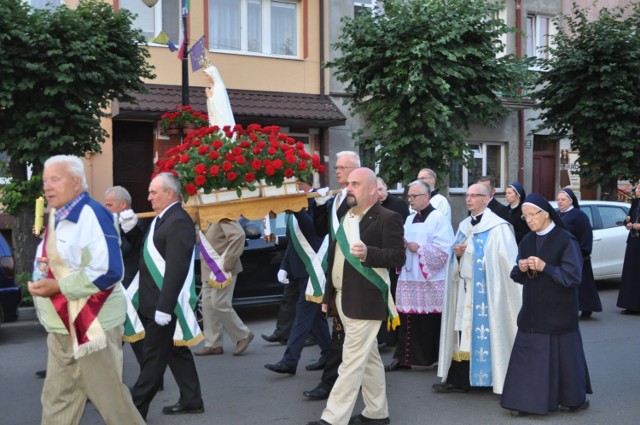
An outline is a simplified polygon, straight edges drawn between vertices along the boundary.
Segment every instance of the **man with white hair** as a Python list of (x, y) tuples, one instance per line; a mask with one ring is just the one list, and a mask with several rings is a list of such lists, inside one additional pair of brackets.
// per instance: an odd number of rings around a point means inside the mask
[(48, 350), (47, 373), (42, 392), (42, 424), (79, 424), (88, 398), (108, 425), (145, 424), (135, 407), (128, 389), (122, 382), (122, 336), (125, 317), (125, 295), (120, 284), (123, 274), (123, 266), (116, 221), (109, 211), (89, 196), (83, 162), (78, 157), (59, 155), (50, 158), (44, 163), (43, 181), (45, 197), (51, 210), (47, 229), (36, 253), (33, 281), (28, 284), (40, 321), (48, 332), (47, 343)]

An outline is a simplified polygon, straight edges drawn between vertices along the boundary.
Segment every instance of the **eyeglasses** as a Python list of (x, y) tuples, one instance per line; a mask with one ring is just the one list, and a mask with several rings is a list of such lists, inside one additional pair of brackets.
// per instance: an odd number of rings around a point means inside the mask
[(348, 169), (356, 168), (357, 167), (349, 166), (336, 166), (335, 165), (334, 170), (339, 171), (344, 171)]
[(424, 193), (423, 194), (411, 195), (407, 195), (406, 198), (411, 201), (411, 200), (415, 200), (417, 198), (421, 196), (424, 196), (428, 194)]
[(526, 221), (528, 217), (529, 218), (532, 219), (536, 217), (539, 214), (543, 212), (544, 212), (544, 210), (540, 210), (534, 213), (530, 214), (528, 214), (524, 215), (524, 213), (521, 217), (521, 219)]
[(484, 194), (468, 193), (464, 196), (466, 196), (466, 198), (474, 198), (474, 199), (479, 197), (483, 197), (488, 196)]

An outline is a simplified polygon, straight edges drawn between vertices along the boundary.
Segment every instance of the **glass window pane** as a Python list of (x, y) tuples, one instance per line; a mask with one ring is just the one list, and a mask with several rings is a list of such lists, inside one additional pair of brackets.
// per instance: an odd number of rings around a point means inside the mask
[[(120, 0), (120, 6), (122, 9), (126, 9), (137, 15), (134, 19), (133, 24), (133, 28), (140, 28), (143, 32), (145, 37), (148, 39), (154, 38), (160, 31), (159, 29), (156, 33), (155, 23), (154, 8), (150, 8), (145, 5), (139, 0)], [(177, 38), (172, 40), (177, 43)]]
[(598, 210), (600, 214), (602, 220), (603, 228), (605, 229), (619, 226), (623, 225), (625, 219), (627, 214), (623, 209), (618, 207), (614, 207), (598, 206)]
[(248, 5), (248, 50), (254, 52), (262, 52), (262, 27), (261, 0), (249, 0)]
[(487, 145), (486, 150), (487, 154), (486, 163), (486, 174), (494, 177), (495, 183), (495, 188), (504, 188), (504, 182), (502, 182), (502, 177), (501, 173), (502, 169), (501, 158), (501, 146), (497, 145)]
[(27, 3), (31, 5), (34, 9), (47, 9), (51, 10), (56, 8), (61, 5), (61, 0), (29, 0)]
[(449, 188), (463, 188), (464, 181), (463, 176), (464, 168), (459, 160), (452, 160), (451, 162), (449, 180)]
[(535, 38), (534, 27), (534, 16), (527, 16), (525, 32), (526, 36), (526, 53), (529, 58), (535, 56), (535, 51), (534, 42)]
[(468, 185), (475, 184), (478, 180), (480, 177), (484, 175), (483, 170), (483, 162), (482, 158), (476, 158), (472, 163), (476, 165), (474, 167), (468, 170)]
[(172, 40), (174, 44), (178, 44), (181, 37), (181, 23), (180, 0), (162, 0), (162, 29), (168, 36)]
[(240, 21), (240, 1), (234, 0), (210, 0), (211, 17), (209, 20), (210, 24), (211, 42), (210, 48), (214, 49), (235, 50), (240, 50), (241, 46), (240, 33), (241, 24)]
[(297, 55), (297, 32), (296, 9), (296, 5), (292, 3), (276, 2), (272, 2), (271, 7), (271, 53), (276, 54), (293, 56)]

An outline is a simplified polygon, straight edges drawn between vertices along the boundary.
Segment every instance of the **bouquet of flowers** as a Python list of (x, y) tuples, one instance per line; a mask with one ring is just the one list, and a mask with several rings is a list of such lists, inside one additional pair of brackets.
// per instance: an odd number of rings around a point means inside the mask
[(159, 125), (163, 133), (166, 133), (170, 126), (173, 126), (182, 128), (189, 124), (192, 124), (194, 128), (198, 128), (208, 126), (208, 115), (202, 112), (194, 111), (193, 107), (177, 105), (175, 111), (169, 111), (164, 113), (161, 117)]
[(262, 127), (256, 124), (250, 124), (245, 130), (240, 124), (232, 128), (226, 126), (221, 129), (216, 126), (202, 128), (190, 133), (182, 144), (168, 150), (165, 159), (161, 159), (156, 163), (159, 172), (169, 171), (179, 178), (183, 186), (186, 200), (200, 191), (208, 194), (215, 190), (226, 189), (236, 189), (239, 198), (243, 187), (253, 191), (261, 184), (272, 185), (281, 187), (286, 178), (296, 178), (304, 181), (313, 171), (324, 172), (324, 166), (320, 164), (319, 156), (307, 153), (304, 149), (304, 144), (280, 132), (280, 128), (276, 126)]

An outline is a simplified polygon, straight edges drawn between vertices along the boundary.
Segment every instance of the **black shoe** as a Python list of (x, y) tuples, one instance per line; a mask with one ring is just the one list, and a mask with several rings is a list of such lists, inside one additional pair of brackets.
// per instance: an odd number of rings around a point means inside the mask
[(591, 318), (593, 312), (591, 311), (582, 311), (580, 315), (580, 319), (583, 320), (587, 320)]
[(391, 423), (389, 417), (377, 419), (367, 418), (361, 414), (350, 417), (348, 424), (361, 424), (382, 425), (386, 425)]
[[(283, 339), (274, 333), (275, 334), (268, 335), (262, 334), (261, 336), (265, 341), (273, 343), (276, 342), (278, 342), (282, 344)], [(285, 341), (286, 344), (286, 338), (284, 341)]]
[(407, 365), (401, 365), (399, 361), (398, 360), (394, 358), (390, 364), (384, 366), (385, 371), (391, 372), (390, 371), (402, 370), (411, 369), (411, 367)]
[(196, 407), (187, 407), (182, 405), (180, 401), (174, 405), (168, 406), (163, 407), (162, 412), (163, 414), (167, 415), (190, 414), (204, 413), (204, 406)]
[(324, 400), (328, 398), (329, 396), (329, 391), (319, 386), (309, 391), (304, 391), (303, 394), (306, 397), (315, 400)]
[(640, 315), (640, 311), (630, 310), (631, 309), (626, 309), (621, 311), (621, 314), (628, 315)]
[(570, 412), (575, 412), (588, 409), (590, 407), (590, 403), (589, 399), (585, 399), (585, 400), (581, 405), (577, 406), (560, 406), (561, 410), (567, 411)]
[(317, 342), (316, 338), (311, 335), (305, 339), (304, 344), (305, 347), (309, 347), (317, 344)]
[(40, 370), (35, 372), (36, 379), (37, 378), (42, 379), (46, 377), (46, 369), (44, 370)]
[(295, 375), (296, 373), (296, 368), (288, 365), (281, 361), (275, 364), (265, 364), (264, 367), (274, 372), (284, 374)]
[(308, 365), (304, 368), (308, 371), (313, 371), (320, 370), (324, 369), (324, 368), (326, 364), (326, 358), (324, 357), (320, 357), (320, 359), (316, 362)]
[(436, 383), (438, 384), (433, 384), (432, 387), (435, 392), (442, 393), (465, 393), (469, 392), (469, 390), (464, 388), (458, 387), (448, 383)]

